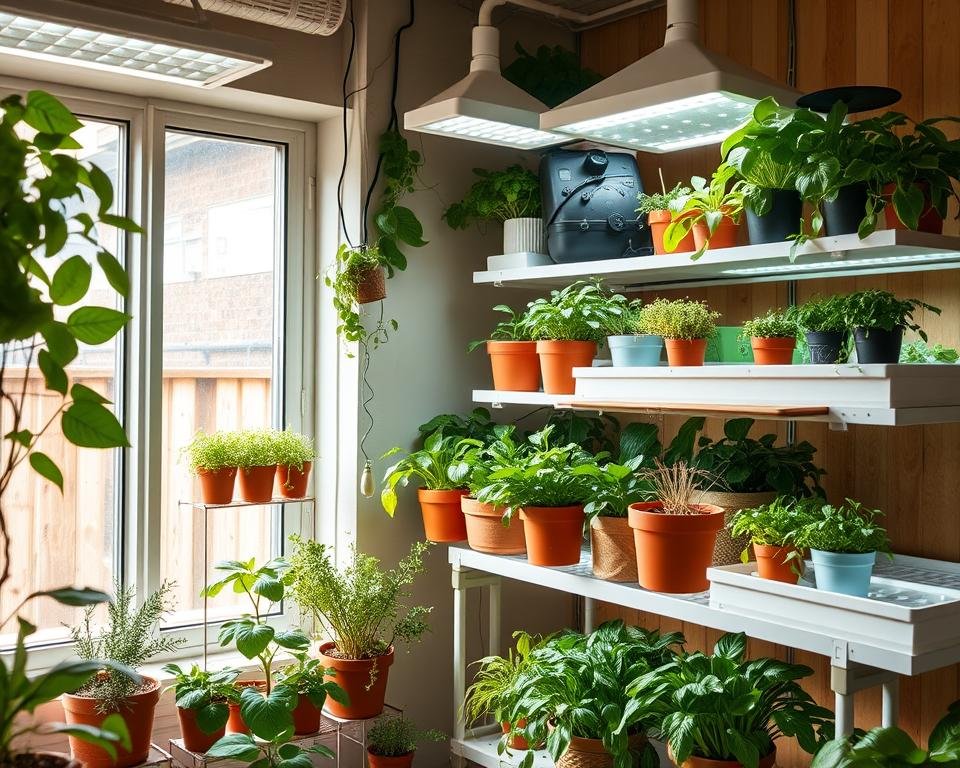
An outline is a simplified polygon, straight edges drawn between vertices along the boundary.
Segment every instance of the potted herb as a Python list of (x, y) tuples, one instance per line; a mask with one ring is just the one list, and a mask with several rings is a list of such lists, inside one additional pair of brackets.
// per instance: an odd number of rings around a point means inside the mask
[(319, 649), (321, 664), (336, 671), (335, 681), (346, 693), (347, 705), (330, 696), (326, 703), (326, 710), (335, 717), (351, 720), (375, 717), (382, 712), (389, 670), (394, 660), (394, 647), (398, 642), (415, 642), (429, 629), (426, 620), (431, 608), (405, 605), (410, 596), (409, 586), (425, 571), (423, 557), (431, 544), (416, 541), (407, 556), (400, 560), (396, 568), (388, 570), (382, 568), (377, 558), (354, 551), (344, 566), (338, 567), (331, 547), (293, 535), (294, 551), (290, 559), (292, 568), (288, 576), (290, 595), (304, 614), (312, 615), (332, 639), (321, 644)]
[[(648, 226), (651, 232), (655, 255), (664, 255), (668, 252), (664, 244), (664, 233), (672, 219), (671, 207), (691, 194), (691, 189), (679, 183), (669, 191), (666, 190), (661, 175), (661, 182), (662, 192), (650, 194), (642, 193), (638, 194), (638, 203), (637, 214), (646, 215)], [(673, 250), (685, 253), (692, 252), (696, 249), (692, 231), (686, 234), (676, 245)]]
[(770, 310), (766, 314), (758, 316), (744, 323), (741, 333), (741, 340), (749, 339), (753, 353), (754, 361), (757, 365), (788, 365), (792, 363), (798, 329), (796, 321), (791, 313), (780, 310)]
[(619, 314), (616, 306), (611, 304), (599, 281), (578, 281), (560, 290), (552, 291), (549, 299), (540, 298), (528, 304), (524, 318), (532, 338), (537, 339), (537, 352), (540, 358), (544, 391), (549, 394), (572, 394), (575, 390), (574, 367), (591, 367), (597, 350), (597, 343), (606, 335), (606, 329)]
[(485, 340), (471, 342), (468, 348), (468, 353), (484, 344), (491, 362), (494, 389), (500, 391), (518, 391), (527, 392), (538, 391), (540, 387), (540, 370), (535, 341), (531, 339), (525, 317), (516, 313), (511, 307), (502, 304), (493, 307), (494, 311), (507, 315), (507, 319), (497, 323), (489, 338)]
[(794, 313), (799, 327), (804, 333), (811, 364), (838, 364), (846, 361), (846, 352), (848, 341), (848, 329), (846, 317), (846, 296), (832, 295), (828, 297), (815, 297), (798, 306)]
[[(410, 453), (389, 467), (384, 473), (381, 503), (388, 515), (393, 516), (398, 502), (397, 487), (406, 487), (412, 478), (418, 478), (424, 485), (417, 490), (427, 540), (437, 542), (453, 542), (467, 539), (465, 522), (461, 507), (461, 498), (467, 493), (463, 478), (453, 479), (450, 475), (450, 469), (461, 461), (468, 450), (476, 446), (476, 441), (464, 440), (457, 436), (447, 436), (440, 430), (426, 438), (422, 449)], [(384, 454), (383, 459), (402, 451), (400, 447), (395, 447)]]
[(610, 298), (617, 312), (609, 321), (606, 329), (607, 339), (612, 361), (614, 367), (649, 366), (659, 365), (663, 344), (663, 338), (657, 335), (646, 333), (641, 322), (641, 313), (642, 301), (638, 299), (628, 301), (621, 295), (617, 294)]
[[(798, 499), (787, 496), (780, 496), (769, 503), (738, 511), (729, 524), (732, 537), (745, 537), (752, 546), (756, 559), (759, 578), (794, 584), (798, 581), (803, 563), (801, 554), (793, 555), (798, 549), (790, 542), (794, 533), (810, 522), (811, 501)], [(742, 555), (743, 563), (748, 561), (749, 546), (744, 548)]]
[(307, 436), (287, 429), (278, 431), (273, 435), (274, 453), (277, 463), (276, 481), (282, 497), (293, 499), (303, 498), (307, 496), (310, 475), (315, 456), (314, 441)]
[(274, 675), (276, 685), (289, 688), (297, 692), (297, 703), (292, 712), (294, 735), (307, 735), (317, 733), (321, 726), (321, 712), (328, 697), (342, 705), (350, 705), (347, 695), (333, 679), (335, 672), (332, 668), (325, 668), (319, 659), (311, 658), (305, 652), (294, 652), (296, 662), (281, 668)]
[(261, 716), (251, 720), (250, 731), (242, 733), (229, 733), (221, 738), (206, 752), (205, 757), (244, 762), (251, 768), (305, 768), (313, 763), (311, 756), (315, 755), (332, 760), (336, 755), (330, 748), (322, 744), (315, 744), (305, 747), (294, 741), (293, 729), (286, 725), (286, 716), (295, 705), (296, 693), (291, 689), (278, 685), (272, 692), (268, 705), (262, 708)]
[[(626, 688), (637, 675), (660, 667), (673, 657), (673, 647), (684, 642), (680, 634), (663, 635), (636, 627), (627, 627), (621, 619), (602, 624), (590, 635), (568, 632), (552, 637), (531, 654), (515, 685), (518, 692), (508, 716), (515, 723), (523, 713), (528, 717), (526, 727), (519, 729), (529, 744), (545, 742), (547, 751), (559, 768), (630, 768), (657, 760), (653, 747), (645, 738), (649, 712), (633, 705)], [(533, 766), (534, 753), (528, 750), (520, 764), (524, 768)], [(507, 735), (501, 741), (501, 748), (506, 747)]]
[(639, 322), (646, 332), (663, 337), (667, 353), (668, 365), (673, 366), (696, 366), (703, 365), (706, 351), (707, 340), (714, 332), (719, 313), (711, 311), (706, 303), (687, 299), (671, 300), (659, 298), (641, 308)]
[(696, 250), (690, 259), (698, 260), (708, 248), (729, 248), (737, 245), (740, 221), (743, 208), (743, 194), (737, 186), (730, 187), (730, 183), (736, 174), (736, 168), (722, 163), (713, 174), (709, 182), (705, 178), (696, 176), (691, 179), (692, 192), (671, 202), (672, 219), (664, 233), (664, 246), (668, 252), (674, 252), (686, 236), (692, 231)]
[(184, 748), (195, 753), (204, 753), (224, 735), (229, 714), (229, 702), (238, 698), (234, 684), (241, 670), (230, 668), (215, 672), (204, 671), (194, 664), (189, 671), (184, 671), (179, 665), (171, 663), (164, 666), (163, 671), (172, 677), (176, 706)]
[(859, 502), (848, 499), (838, 507), (826, 504), (812, 510), (809, 522), (793, 532), (789, 540), (799, 550), (809, 549), (814, 567), (817, 589), (862, 597), (866, 597), (869, 592), (873, 568), (879, 551), (892, 556), (886, 530), (878, 524), (883, 512), (866, 508)]
[(275, 479), (277, 474), (278, 460), (276, 449), (276, 431), (267, 429), (242, 430), (235, 435), (236, 457), (238, 465), (238, 489), (240, 500), (250, 503), (266, 503), (272, 501)]
[(776, 740), (784, 736), (794, 738), (804, 751), (813, 755), (833, 733), (833, 713), (817, 704), (797, 681), (814, 674), (811, 668), (767, 658), (746, 661), (746, 636), (742, 634), (726, 634), (717, 641), (712, 657), (700, 652), (681, 654), (657, 669), (643, 673), (628, 685), (629, 694), (634, 697), (635, 706), (654, 720), (652, 731), (667, 742), (672, 759), (684, 768), (772, 768), (776, 761)]
[(900, 358), (900, 363), (927, 364), (956, 364), (960, 359), (960, 352), (954, 348), (950, 348), (938, 343), (931, 346), (925, 341), (919, 339), (902, 346)]
[(503, 254), (522, 253), (546, 253), (544, 241), (544, 223), (541, 217), (541, 203), (539, 178), (536, 173), (516, 164), (503, 170), (493, 171), (474, 169), (474, 174), (478, 177), (463, 200), (449, 206), (441, 216), (452, 229), (465, 229), (472, 224), (484, 222), (502, 223), (504, 232)]
[(369, 768), (409, 768), (413, 762), (417, 746), (425, 741), (441, 742), (447, 739), (446, 733), (436, 730), (419, 730), (412, 720), (398, 716), (382, 716), (370, 726), (367, 736), (367, 757)]
[(71, 629), (76, 655), (84, 661), (109, 660), (115, 666), (103, 670), (76, 690), (62, 695), (62, 702), (68, 725), (104, 728), (106, 717), (118, 713), (125, 723), (129, 736), (129, 746), (121, 745), (115, 759), (102, 745), (69, 735), (72, 756), (90, 768), (128, 768), (145, 761), (150, 750), (155, 708), (160, 696), (160, 684), (156, 679), (129, 673), (158, 655), (172, 652), (184, 643), (185, 639), (158, 636), (159, 621), (172, 609), (172, 582), (165, 581), (156, 592), (149, 595), (140, 607), (135, 607), (135, 592), (131, 587), (117, 587), (115, 602), (108, 604), (106, 625), (96, 629), (93, 604), (86, 608), (82, 622)]
[(206, 504), (228, 504), (232, 502), (238, 463), (238, 456), (236, 434), (228, 432), (216, 432), (209, 434), (199, 431), (188, 445), (183, 448), (183, 453), (187, 458), (191, 471), (199, 478), (202, 502)]
[(674, 593), (693, 593), (707, 590), (706, 569), (711, 565), (717, 534), (724, 527), (724, 509), (700, 503), (697, 487), (706, 477), (706, 473), (680, 460), (669, 467), (657, 459), (654, 468), (643, 473), (642, 477), (651, 485), (655, 501), (632, 503), (628, 509), (628, 522), (634, 533), (638, 570), (638, 583), (651, 591)]
[(853, 329), (858, 363), (885, 363), (890, 364), (899, 362), (904, 330), (909, 329), (915, 332), (926, 342), (927, 336), (913, 316), (922, 308), (939, 315), (942, 310), (916, 299), (900, 299), (890, 292), (875, 289), (856, 292), (847, 296), (844, 304), (846, 324)]
[(488, 484), (477, 492), (477, 500), (504, 509), (504, 518), (509, 520), (517, 512), (523, 522), (528, 562), (535, 565), (555, 566), (579, 563), (584, 521), (584, 505), (594, 493), (594, 479), (577, 469), (588, 464), (594, 464), (597, 459), (574, 443), (561, 446), (551, 445), (552, 425), (529, 436), (530, 450), (512, 457), (510, 462), (489, 475)]

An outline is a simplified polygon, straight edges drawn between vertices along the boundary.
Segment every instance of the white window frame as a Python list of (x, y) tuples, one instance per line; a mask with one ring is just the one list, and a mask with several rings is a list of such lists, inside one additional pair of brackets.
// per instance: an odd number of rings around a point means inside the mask
[[(167, 128), (285, 145), (285, 185), (282, 191), (285, 218), (283, 275), (274, 282), (284, 310), (283, 322), (275, 327), (274, 350), (283, 362), (283, 425), (312, 435), (316, 421), (317, 282), (318, 266), (314, 191), (317, 169), (317, 126), (311, 123), (185, 103), (136, 97), (0, 76), (0, 93), (22, 93), (34, 89), (46, 90), (61, 99), (72, 111), (84, 117), (124, 122), (127, 126), (126, 186), (123, 191), (127, 215), (146, 226), (147, 236), (125, 234), (125, 257), (132, 288), (127, 304), (134, 318), (123, 332), (121, 372), (122, 417), (132, 448), (118, 455), (117, 482), (125, 512), (117, 529), (116, 554), (124, 583), (136, 587), (139, 599), (160, 586), (160, 522), (162, 348), (164, 149)], [(281, 507), (284, 538), (295, 532), (308, 538), (316, 535), (315, 507), (293, 504)], [(30, 669), (38, 672), (73, 654), (71, 642), (31, 648)], [(201, 626), (165, 630), (188, 641), (171, 659), (199, 657), (205, 639)], [(279, 627), (302, 623), (289, 605), (270, 621)], [(206, 640), (211, 653), (221, 651), (216, 639), (220, 624), (207, 626)]]

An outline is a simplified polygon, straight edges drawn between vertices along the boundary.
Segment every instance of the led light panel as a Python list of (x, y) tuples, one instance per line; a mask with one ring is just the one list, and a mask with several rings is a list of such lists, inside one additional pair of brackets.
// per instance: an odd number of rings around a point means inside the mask
[(723, 270), (722, 274), (733, 275), (758, 275), (794, 273), (804, 271), (811, 271), (853, 268), (867, 266), (893, 265), (898, 264), (953, 260), (960, 258), (960, 254), (946, 254), (942, 252), (935, 252), (879, 257), (844, 259), (837, 259), (826, 261), (773, 265), (757, 267), (728, 269)]
[(417, 129), (422, 131), (453, 136), (504, 146), (526, 149), (533, 149), (555, 144), (568, 140), (564, 137), (531, 128), (490, 120), (460, 115), (427, 124)]

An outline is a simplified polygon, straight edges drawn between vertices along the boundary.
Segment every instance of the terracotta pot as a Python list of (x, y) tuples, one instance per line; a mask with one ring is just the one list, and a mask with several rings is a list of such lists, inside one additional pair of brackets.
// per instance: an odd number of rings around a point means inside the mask
[(664, 343), (666, 348), (668, 365), (673, 367), (690, 366), (700, 366), (704, 364), (707, 343), (706, 339), (677, 339), (665, 338)]
[(764, 545), (753, 543), (753, 548), (756, 558), (758, 576), (762, 578), (787, 583), (796, 584), (799, 579), (799, 574), (794, 572), (794, 568), (802, 572), (803, 561), (792, 559), (787, 562), (786, 557), (797, 549), (791, 546), (782, 546)]
[(774, 492), (740, 493), (720, 491), (705, 491), (696, 497), (697, 503), (720, 507), (724, 512), (724, 526), (717, 534), (712, 565), (721, 566), (740, 564), (743, 551), (749, 546), (750, 541), (749, 536), (732, 537), (728, 527), (735, 515), (742, 509), (750, 509), (774, 501), (778, 493)]
[(569, 341), (543, 340), (536, 342), (536, 350), (539, 356), (542, 375), (544, 392), (550, 394), (574, 394), (576, 386), (573, 369), (577, 367), (591, 367), (596, 353), (596, 343), (592, 341)]
[(372, 266), (358, 272), (358, 282), (356, 296), (357, 303), (361, 305), (379, 301), (386, 297), (385, 274), (383, 268), (378, 266)]
[[(679, 768), (743, 768), (742, 764), (737, 761), (716, 760), (695, 756), (691, 756), (681, 764)], [(770, 754), (760, 759), (758, 763), (758, 768), (774, 768), (776, 761), (776, 747)], [(670, 754), (671, 761), (673, 759), (672, 752)]]
[(526, 550), (523, 521), (517, 516), (513, 516), (507, 526), (503, 526), (502, 519), (503, 510), (491, 504), (485, 504), (465, 495), (461, 499), (461, 506), (465, 519), (468, 545), (474, 550), (494, 554), (509, 555), (524, 554)]
[(420, 488), (417, 493), (421, 508), (426, 539), (435, 542), (457, 542), (467, 539), (467, 532), (465, 520), (460, 501), (468, 492), (462, 489), (448, 490), (432, 490)]
[[(239, 703), (230, 702), (228, 720), (226, 726), (226, 733), (241, 733), (246, 734), (250, 732), (241, 714)], [(266, 688), (266, 681), (262, 680), (251, 680), (234, 683), (237, 689), (242, 689), (248, 687), (254, 687), (264, 692)]]
[[(672, 253), (679, 253), (694, 252), (696, 248), (692, 231), (688, 232), (673, 252), (668, 252), (665, 247), (663, 241), (665, 231), (672, 220), (672, 213), (668, 210), (659, 210), (648, 213), (648, 225), (651, 232), (655, 255), (666, 255)], [(683, 216), (694, 215), (693, 213), (688, 213)]]
[(408, 768), (412, 765), (415, 754), (415, 750), (409, 752), (403, 755), (395, 756), (387, 756), (374, 754), (367, 748), (367, 757), (369, 768)]
[[(155, 708), (160, 696), (160, 686), (157, 680), (144, 676), (143, 680), (148, 689), (123, 699), (120, 703), (119, 712), (125, 721), (131, 740), (131, 747), (129, 751), (118, 745), (116, 762), (102, 748), (72, 736), (68, 737), (72, 757), (84, 764), (85, 768), (126, 768), (145, 762), (150, 750)], [(64, 709), (66, 722), (71, 725), (79, 724), (100, 727), (107, 716), (112, 713), (99, 711), (99, 699), (69, 694), (64, 694), (61, 699)]]
[(735, 247), (738, 245), (740, 225), (728, 216), (723, 216), (712, 237), (709, 236), (709, 228), (705, 223), (701, 222), (694, 224), (692, 230), (695, 246), (695, 250), (699, 250), (709, 240), (708, 249), (712, 250)]
[[(336, 643), (328, 642), (320, 645), (319, 652), (323, 660), (323, 666), (336, 670), (335, 681), (347, 694), (349, 704), (343, 705), (328, 697), (324, 706), (325, 711), (335, 717), (348, 720), (366, 719), (378, 716), (383, 710), (390, 666), (394, 663), (394, 648), (391, 646), (386, 653), (374, 658), (357, 660), (339, 658), (329, 654), (336, 649)], [(373, 683), (371, 686), (371, 672), (374, 668)]]
[(294, 724), (294, 733), (297, 735), (307, 735), (316, 733), (320, 730), (321, 724), (321, 711), (305, 694), (299, 694), (298, 703), (292, 713)]
[(599, 516), (592, 519), (590, 526), (592, 568), (593, 576), (609, 581), (636, 583), (638, 577), (636, 552), (633, 533), (626, 518)]
[(202, 500), (204, 504), (228, 504), (233, 501), (235, 481), (237, 471), (237, 467), (227, 467), (216, 470), (197, 469), (197, 473), (200, 483)]
[[(557, 768), (610, 768), (614, 765), (613, 758), (604, 746), (601, 739), (590, 739), (572, 736), (568, 748), (556, 763)], [(642, 734), (635, 734), (629, 737), (629, 745), (632, 750), (640, 750), (646, 741), (646, 737)]]
[(755, 365), (792, 365), (794, 350), (796, 346), (796, 338), (792, 337), (751, 337), (751, 344)]
[(310, 475), (312, 467), (312, 462), (306, 461), (299, 470), (296, 466), (277, 465), (276, 475), (277, 485), (282, 497), (293, 499), (303, 498), (307, 496)]
[(538, 391), (540, 386), (540, 363), (537, 353), (537, 343), (533, 341), (491, 341), (486, 342), (487, 352), (489, 356), (492, 370), (494, 389), (500, 391), (520, 391), (527, 392)]
[(520, 518), (524, 523), (524, 529), (528, 562), (535, 565), (550, 566), (572, 565), (579, 563), (583, 533), (584, 514), (582, 504), (562, 507), (544, 507), (526, 506), (520, 509)]
[(697, 514), (678, 515), (662, 513), (662, 502), (632, 503), (628, 510), (629, 525), (634, 531), (638, 568), (638, 583), (647, 590), (669, 593), (694, 593), (706, 591), (709, 587), (705, 569), (711, 566), (717, 533), (724, 526), (724, 513), (721, 508), (702, 504), (691, 505)]
[(226, 726), (222, 727), (213, 733), (208, 734), (201, 729), (197, 722), (197, 710), (177, 707), (177, 711), (184, 748), (194, 753), (204, 753), (209, 750), (211, 746), (225, 734)]
[(49, 751), (31, 751), (17, 753), (10, 755), (8, 768), (83, 768), (82, 764), (75, 760), (65, 753)]
[[(921, 182), (914, 185), (920, 188), (924, 195), (924, 208), (918, 220), (917, 231), (942, 234), (943, 230), (943, 219), (931, 203), (928, 192), (928, 183)], [(908, 228), (899, 218), (891, 202), (891, 197), (897, 185), (891, 183), (884, 186), (883, 195), (887, 202), (884, 211), (886, 225), (888, 229), (908, 230)]]
[[(507, 744), (510, 749), (519, 750), (525, 750), (529, 749), (529, 744), (526, 738), (521, 735), (515, 735), (508, 737)], [(502, 733), (506, 734), (513, 730), (510, 721), (503, 721), (501, 724)], [(520, 719), (517, 723), (517, 727), (523, 729), (526, 725), (526, 719)]]
[(271, 501), (273, 497), (274, 483), (277, 472), (277, 464), (264, 466), (248, 467), (241, 467), (238, 472), (238, 484), (239, 496), (242, 501), (254, 503), (266, 503)]

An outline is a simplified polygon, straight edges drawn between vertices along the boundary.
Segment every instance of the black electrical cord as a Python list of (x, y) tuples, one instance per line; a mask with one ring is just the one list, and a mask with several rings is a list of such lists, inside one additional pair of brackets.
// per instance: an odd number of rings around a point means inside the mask
[(346, 222), (344, 200), (344, 189), (348, 160), (348, 121), (347, 112), (349, 99), (352, 94), (348, 93), (348, 85), (356, 48), (356, 28), (355, 24), (353, 3), (351, 0), (349, 20), (351, 32), (351, 39), (347, 62), (344, 72), (342, 84), (342, 136), (343, 144), (342, 163), (338, 183), (338, 213), (344, 238), (349, 246), (353, 247)]

